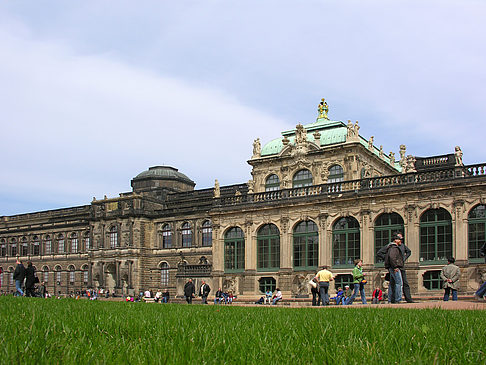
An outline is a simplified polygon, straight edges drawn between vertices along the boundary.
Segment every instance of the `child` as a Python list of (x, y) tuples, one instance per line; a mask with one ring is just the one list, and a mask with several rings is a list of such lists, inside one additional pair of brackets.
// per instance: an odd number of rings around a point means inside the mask
[(336, 296), (329, 299), (332, 299), (336, 301), (336, 305), (340, 305), (343, 300), (344, 293), (341, 287), (340, 286), (337, 290)]

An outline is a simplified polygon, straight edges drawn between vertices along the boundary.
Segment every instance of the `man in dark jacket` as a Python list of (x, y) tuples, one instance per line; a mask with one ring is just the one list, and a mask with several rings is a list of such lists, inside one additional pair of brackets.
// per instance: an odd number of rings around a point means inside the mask
[(202, 304), (208, 304), (207, 302), (207, 298), (211, 290), (209, 285), (203, 280), (199, 292), (199, 296), (200, 296), (202, 300)]
[(192, 298), (194, 297), (195, 291), (195, 287), (192, 281), (192, 279), (189, 279), (187, 283), (185, 284), (184, 289), (184, 293), (186, 300), (188, 304), (192, 304)]
[[(402, 287), (403, 295), (407, 303), (413, 303), (413, 298), (412, 300), (410, 288), (407, 278), (405, 269), (401, 268), (400, 272), (402, 277)], [(401, 233), (397, 233), (397, 236), (401, 239), (402, 243), (399, 247), (402, 253), (404, 264), (411, 255), (411, 250), (404, 244), (403, 240), (403, 236)], [(393, 243), (389, 243), (389, 244), (383, 247), (378, 251), (376, 255), (378, 259), (384, 260), (384, 259), (389, 247)], [(390, 281), (390, 287), (393, 288), (395, 284), (394, 282)]]
[(401, 270), (404, 265), (404, 261), (402, 253), (399, 247), (402, 243), (400, 238), (397, 234), (393, 241), (388, 245), (389, 247), (387, 252), (385, 256), (385, 268), (389, 269), (390, 277), (390, 284), (393, 279), (395, 284), (392, 293), (394, 297), (392, 298), (392, 302), (399, 303), (402, 297), (402, 281)]
[(22, 287), (25, 277), (25, 268), (22, 263), (18, 258), (16, 262), (18, 264), (17, 265), (13, 275), (13, 279), (15, 280), (16, 290), (16, 295), (19, 296), (23, 296), (24, 294)]
[(34, 295), (35, 283), (35, 269), (33, 266), (31, 261), (27, 261), (27, 267), (25, 270), (25, 295), (29, 297), (33, 297)]

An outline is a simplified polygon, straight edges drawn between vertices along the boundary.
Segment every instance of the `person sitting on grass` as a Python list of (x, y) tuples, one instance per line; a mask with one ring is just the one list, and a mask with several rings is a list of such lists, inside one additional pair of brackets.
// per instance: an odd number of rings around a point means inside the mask
[(344, 299), (344, 292), (340, 286), (337, 291), (336, 296), (335, 296), (329, 299), (334, 300), (335, 300), (336, 304), (336, 305), (343, 304), (344, 304), (343, 297)]
[(277, 303), (278, 302), (282, 300), (282, 294), (279, 288), (276, 288), (276, 294), (273, 296), (272, 301), (272, 305), (276, 305)]
[(383, 299), (383, 294), (382, 290), (378, 287), (377, 286), (373, 292), (372, 297), (372, 303), (375, 304), (379, 304)]

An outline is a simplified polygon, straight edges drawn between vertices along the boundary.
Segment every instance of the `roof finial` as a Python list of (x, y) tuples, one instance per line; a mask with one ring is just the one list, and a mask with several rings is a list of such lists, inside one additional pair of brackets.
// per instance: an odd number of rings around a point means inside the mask
[(322, 98), (321, 101), (318, 106), (318, 118), (324, 118), (328, 120), (329, 120), (328, 116), (328, 112), (329, 110), (328, 105), (324, 98)]

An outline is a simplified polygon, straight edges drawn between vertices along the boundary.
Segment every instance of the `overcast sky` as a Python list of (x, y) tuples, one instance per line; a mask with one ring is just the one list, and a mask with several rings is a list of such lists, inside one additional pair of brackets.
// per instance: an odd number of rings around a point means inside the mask
[(400, 144), (407, 144), (407, 154), (426, 156), (451, 153), (456, 145), (462, 146), (465, 164), (485, 163), (484, 120), (486, 110), (486, 0), (430, 1), (282, 1), (99, 1), (15, 1), (0, 2), (0, 126), (2, 166), (0, 173), (0, 216), (87, 204), (94, 198), (113, 197), (130, 190), (130, 179), (153, 165), (173, 165), (197, 183), (196, 189), (212, 187), (216, 178), (224, 185), (246, 182), (250, 177), (250, 168), (246, 161), (251, 157), (253, 140), (259, 137), (264, 144), (300, 122), (304, 124), (315, 121), (319, 99), (325, 97), (330, 107), (330, 119), (359, 121), (364, 138), (374, 135), (376, 145), (398, 154)]

